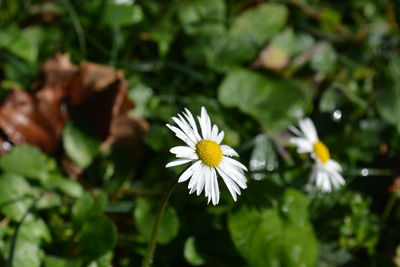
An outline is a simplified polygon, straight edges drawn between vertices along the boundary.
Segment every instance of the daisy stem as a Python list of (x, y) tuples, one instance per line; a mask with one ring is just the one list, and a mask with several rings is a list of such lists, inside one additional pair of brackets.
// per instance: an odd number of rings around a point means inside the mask
[(397, 194), (395, 193), (393, 193), (390, 197), (388, 201), (384, 210), (384, 212), (382, 216), (382, 220), (385, 221), (387, 220), (397, 198)]
[(177, 184), (178, 179), (174, 179), (172, 183), (170, 185), (168, 189), (164, 194), (163, 197), (160, 202), (156, 215), (152, 230), (151, 237), (149, 241), (147, 251), (145, 255), (142, 263), (142, 267), (147, 267), (151, 266), (153, 259), (154, 252), (156, 247), (156, 243), (158, 231), (160, 226), (161, 220), (169, 199), (174, 189)]

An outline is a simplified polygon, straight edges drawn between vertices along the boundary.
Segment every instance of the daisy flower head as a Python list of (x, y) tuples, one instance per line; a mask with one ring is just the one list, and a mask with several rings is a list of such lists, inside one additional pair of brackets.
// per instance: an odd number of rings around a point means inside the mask
[[(186, 110), (172, 119), (178, 126), (166, 125), (180, 139), (186, 143), (186, 146), (180, 146), (174, 147), (170, 150), (178, 159), (167, 164), (166, 168), (189, 163), (193, 164), (183, 172), (177, 182), (184, 182), (189, 180), (188, 188), (190, 194), (194, 192), (200, 195), (204, 189), (205, 195), (208, 199), (208, 203), (212, 202), (213, 206), (219, 203), (220, 194), (218, 180), (218, 175), (222, 178), (234, 200), (236, 201), (237, 197), (241, 193), (240, 188), (245, 189), (247, 180), (243, 172), (248, 169), (238, 161), (232, 158), (233, 156), (238, 157), (239, 155), (229, 146), (220, 144), (224, 137), (224, 132), (219, 130), (215, 124), (211, 124), (211, 120), (205, 108), (201, 107), (201, 116), (197, 116), (198, 122), (198, 126), (192, 114), (187, 108)], [(199, 125), (201, 133), (197, 130)]]
[(310, 182), (315, 183), (318, 188), (325, 192), (330, 192), (334, 189), (338, 189), (340, 186), (345, 184), (345, 181), (341, 175), (342, 169), (339, 163), (331, 158), (329, 150), (325, 144), (319, 140), (315, 126), (311, 119), (305, 118), (299, 121), (299, 129), (293, 126), (289, 129), (297, 136), (290, 138), (289, 142), (297, 146), (297, 153), (310, 153), (312, 157), (315, 161), (310, 178)]

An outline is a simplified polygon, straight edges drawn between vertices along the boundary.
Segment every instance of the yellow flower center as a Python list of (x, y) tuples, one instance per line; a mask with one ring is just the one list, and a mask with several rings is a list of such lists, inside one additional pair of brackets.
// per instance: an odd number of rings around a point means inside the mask
[(205, 164), (211, 167), (214, 167), (218, 165), (222, 159), (223, 154), (221, 149), (219, 145), (215, 142), (210, 140), (203, 140), (196, 144), (196, 152), (199, 157), (203, 162)]
[(328, 149), (325, 144), (320, 141), (318, 141), (313, 144), (313, 149), (316, 156), (323, 164), (327, 163), (330, 158), (330, 153)]

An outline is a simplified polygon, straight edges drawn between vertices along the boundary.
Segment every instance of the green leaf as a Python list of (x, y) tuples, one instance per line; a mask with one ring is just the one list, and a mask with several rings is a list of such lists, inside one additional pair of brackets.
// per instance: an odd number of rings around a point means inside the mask
[(43, 183), (47, 181), (48, 176), (49, 162), (45, 154), (42, 153), (38, 148), (31, 146), (27, 144), (22, 144), (14, 147), (11, 151), (0, 158), (0, 168), (5, 171), (18, 173), (29, 178), (34, 178), (39, 179)]
[(288, 80), (286, 81), (273, 79), (267, 76), (264, 76), (253, 71), (242, 69), (237, 69), (228, 73), (219, 87), (219, 93), (218, 97), (220, 102), (227, 107), (238, 107), (242, 112), (252, 116), (262, 125), (268, 129), (278, 130), (286, 128), (305, 115), (305, 110), (310, 103), (311, 99), (310, 94), (310, 90), (306, 84), (297, 80)]
[(99, 257), (105, 254), (114, 247), (117, 239), (117, 231), (116, 227), (112, 221), (106, 216), (101, 214), (91, 218), (85, 221), (82, 226), (81, 231), (81, 238), (79, 243), (82, 253), (94, 259)]
[(387, 122), (397, 127), (399, 133), (400, 131), (400, 119), (399, 121), (400, 115), (400, 86), (396, 85), (393, 86), (389, 86), (378, 89), (376, 100), (377, 109), (381, 117)]
[(178, 12), (178, 16), (186, 34), (196, 36), (204, 36), (216, 34), (223, 34), (225, 31), (225, 26), (224, 24), (226, 8), (225, 1), (221, 0), (198, 0), (194, 1), (185, 2), (179, 7)]
[(205, 259), (200, 255), (196, 249), (195, 245), (195, 241), (194, 237), (189, 237), (186, 241), (184, 247), (184, 256), (187, 261), (188, 262), (192, 265), (201, 265), (205, 263)]
[(36, 61), (38, 53), (38, 44), (37, 40), (38, 36), (37, 36), (39, 32), (37, 28), (28, 28), (22, 31), (15, 28), (4, 29), (4, 30), (0, 31), (0, 48), (3, 48), (14, 54), (24, 60), (30, 63), (34, 63)]
[[(136, 203), (137, 205), (134, 212), (134, 216), (136, 225), (140, 234), (139, 241), (148, 242), (150, 238), (156, 214), (158, 203), (144, 198), (139, 198)], [(179, 229), (179, 220), (176, 213), (175, 209), (171, 206), (167, 206), (162, 217), (157, 237), (157, 242), (160, 244), (166, 244), (170, 242), (177, 234)]]
[(21, 226), (20, 231), (18, 237), (19, 239), (23, 239), (31, 242), (40, 244), (41, 240), (48, 242), (52, 241), (51, 240), (51, 236), (48, 228), (45, 222), (40, 218), (36, 218), (32, 215), (30, 213), (25, 219), (22, 225)]
[(32, 200), (29, 196), (31, 193), (31, 188), (28, 182), (21, 176), (17, 174), (13, 173), (6, 173), (0, 176), (0, 208), (1, 212), (12, 220), (19, 221), (23, 216), (27, 210)]
[(281, 5), (265, 3), (256, 6), (256, 7), (248, 10), (236, 18), (230, 30), (230, 34), (233, 38), (244, 41), (247, 45), (252, 45), (256, 47), (260, 47), (276, 33), (286, 24), (288, 14), (287, 7)]
[(67, 154), (70, 159), (75, 163), (82, 168), (89, 166), (95, 156), (100, 152), (99, 145), (99, 141), (95, 138), (85, 133), (79, 129), (70, 121), (65, 127), (63, 133), (63, 144)]
[(122, 26), (131, 25), (140, 22), (143, 18), (143, 12), (141, 7), (137, 5), (132, 5), (120, 4), (122, 5), (114, 4), (108, 4), (104, 17), (104, 21), (109, 25), (116, 26)]
[(63, 258), (52, 256), (46, 256), (45, 260), (44, 261), (44, 267), (78, 267), (82, 266), (81, 264), (81, 260), (79, 259), (71, 259)]
[(148, 107), (149, 104), (154, 94), (153, 90), (148, 86), (146, 84), (140, 83), (133, 88), (129, 90), (129, 97), (131, 101), (135, 102), (135, 108), (131, 113), (140, 118), (145, 118), (150, 113)]
[(286, 24), (288, 12), (286, 7), (281, 5), (264, 3), (248, 10), (235, 18), (229, 30), (224, 30), (225, 26), (223, 21), (218, 24), (219, 20), (214, 18), (215, 23), (213, 30), (208, 29), (206, 37), (195, 38), (194, 45), (185, 49), (185, 55), (192, 61), (198, 63), (205, 61), (209, 67), (218, 71), (227, 71), (244, 62), (254, 59), (258, 53), (268, 40), (282, 28)]
[(88, 266), (89, 267), (108, 267), (112, 266), (113, 255), (112, 251), (108, 251), (108, 252), (90, 263)]
[(223, 142), (228, 145), (234, 147), (239, 146), (240, 141), (240, 137), (238, 133), (233, 129), (230, 126), (225, 120), (226, 115), (221, 108), (218, 102), (216, 99), (210, 98), (203, 96), (192, 96), (189, 101), (186, 105), (191, 107), (191, 110), (195, 113), (200, 114), (201, 107), (204, 106), (215, 124), (218, 125), (219, 129), (224, 131), (225, 134)]
[(78, 225), (82, 224), (85, 221), (102, 214), (105, 208), (107, 200), (107, 196), (101, 192), (97, 192), (97, 199), (94, 199), (92, 195), (88, 192), (80, 197), (75, 203), (72, 209), (73, 222)]
[(324, 43), (319, 44), (317, 52), (314, 54), (311, 60), (311, 68), (317, 72), (321, 72), (323, 73), (332, 71), (334, 68), (337, 60), (337, 56), (336, 52), (331, 44), (327, 42), (322, 42)]
[[(13, 262), (13, 267), (40, 267), (41, 265), (42, 260), (44, 256), (44, 253), (40, 248), (37, 243), (30, 242), (23, 239), (18, 239), (15, 246)], [(10, 247), (10, 243), (6, 244), (8, 245), (5, 251), (7, 256), (8, 255)]]
[(243, 206), (238, 210), (229, 215), (228, 224), (232, 239), (241, 256), (246, 259), (250, 266), (314, 266), (317, 258), (317, 244), (312, 227), (308, 219), (307, 205), (307, 201), (303, 194), (289, 188), (284, 194), (283, 198), (280, 205), (273, 208), (256, 208), (248, 206)]
[(54, 188), (55, 188), (68, 195), (72, 197), (76, 197), (77, 198), (83, 195), (84, 190), (81, 184), (78, 182), (69, 178), (61, 176), (62, 175), (54, 175), (49, 182), (49, 187)]
[(299, 35), (295, 34), (292, 28), (288, 28), (283, 31), (275, 35), (272, 39), (269, 45), (273, 47), (277, 47), (281, 49), (287, 53), (290, 57), (303, 52), (310, 48), (314, 42), (313, 38), (309, 35), (303, 34)]

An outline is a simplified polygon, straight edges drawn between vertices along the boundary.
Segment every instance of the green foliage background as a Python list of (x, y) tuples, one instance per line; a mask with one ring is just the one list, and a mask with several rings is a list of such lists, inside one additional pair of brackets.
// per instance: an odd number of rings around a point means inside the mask
[[(12, 256), (14, 267), (103, 266), (139, 266), (145, 251), (160, 196), (183, 168), (165, 169), (165, 164), (173, 158), (168, 149), (179, 143), (163, 124), (172, 122), (170, 118), (187, 106), (196, 115), (203, 104), (207, 108), (212, 119), (226, 134), (225, 143), (234, 147), (241, 155), (241, 161), (249, 166), (249, 187), (235, 203), (221, 182), (221, 202), (217, 207), (207, 206), (204, 196), (189, 195), (185, 184), (179, 184), (173, 194), (161, 224), (154, 266), (391, 266), (400, 265), (400, 254), (395, 253), (400, 241), (400, 209), (398, 205), (399, 189), (388, 191), (389, 187), (400, 173), (400, 65), (399, 2), (387, 0), (358, 0), (338, 1), (316, 0), (237, 1), (221, 0), (56, 1), (2, 0), (0, 4), (0, 87), (2, 96), (15, 85), (30, 90), (30, 84), (36, 80), (41, 63), (56, 52), (68, 52), (75, 63), (86, 60), (122, 69), (130, 83), (129, 96), (136, 104), (133, 114), (150, 122), (150, 130), (146, 136), (146, 151), (142, 163), (134, 162), (129, 155), (118, 151), (101, 152), (98, 142), (70, 123), (63, 132), (63, 144), (69, 158), (85, 170), (84, 175), (96, 193), (86, 191), (80, 183), (66, 176), (57, 155), (46, 155), (34, 147), (22, 143), (0, 158), (0, 266), (8, 265)], [(312, 161), (296, 153), (288, 144), (288, 127), (304, 116), (312, 117), (322, 139), (330, 149), (332, 157), (343, 165), (346, 185), (336, 192), (326, 194), (306, 185)], [(54, 17), (50, 22), (43, 19), (43, 13)]]

